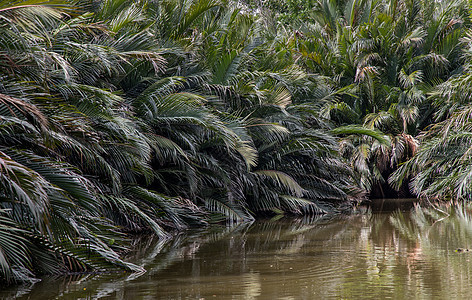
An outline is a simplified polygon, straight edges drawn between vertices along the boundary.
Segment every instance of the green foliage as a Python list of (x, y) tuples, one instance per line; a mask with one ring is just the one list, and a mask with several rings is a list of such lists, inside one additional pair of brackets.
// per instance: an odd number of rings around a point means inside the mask
[(129, 244), (129, 234), (149, 231), (166, 240), (172, 231), (215, 222), (246, 222), (262, 214), (319, 214), (336, 211), (360, 201), (368, 193), (390, 185), (399, 189), (411, 180), (411, 191), (423, 197), (471, 198), (470, 137), (471, 7), (467, 1), (395, 1), (351, 0), (234, 2), (209, 0), (191, 1), (141, 1), (0, 1), (0, 237), (0, 279), (8, 282), (32, 280), (38, 275), (115, 268), (143, 271), (140, 267), (124, 262), (119, 255)]
[[(259, 214), (282, 212), (297, 214), (316, 214), (334, 211), (344, 204), (352, 205), (364, 194), (356, 185), (349, 167), (338, 154), (338, 141), (330, 134), (331, 124), (319, 115), (317, 107), (329, 99), (323, 93), (331, 88), (321, 85), (323, 80), (305, 70), (297, 62), (286, 34), (271, 30), (267, 19), (226, 1), (142, 1), (0, 1), (0, 282), (34, 281), (39, 275), (104, 270), (120, 268), (141, 272), (142, 268), (122, 260), (121, 255), (129, 245), (129, 234), (151, 232), (166, 240), (172, 231), (215, 222), (250, 222)], [(333, 98), (345, 92), (329, 91)]]

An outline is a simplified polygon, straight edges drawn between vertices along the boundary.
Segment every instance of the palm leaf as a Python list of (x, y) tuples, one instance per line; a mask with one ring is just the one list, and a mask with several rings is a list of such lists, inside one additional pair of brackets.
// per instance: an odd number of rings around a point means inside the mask
[(332, 130), (330, 131), (334, 134), (345, 135), (359, 135), (372, 137), (378, 141), (383, 144), (388, 145), (390, 144), (390, 139), (380, 131), (374, 129), (370, 129), (360, 126), (353, 125), (349, 125), (347, 126), (339, 127)]
[(291, 177), (283, 172), (275, 170), (258, 170), (253, 172), (264, 177), (270, 178), (276, 182), (281, 186), (285, 187), (293, 193), (298, 197), (302, 196), (305, 190)]

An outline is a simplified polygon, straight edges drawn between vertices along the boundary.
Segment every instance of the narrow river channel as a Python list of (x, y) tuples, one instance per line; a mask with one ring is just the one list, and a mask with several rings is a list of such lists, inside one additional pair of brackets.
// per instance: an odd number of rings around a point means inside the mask
[(137, 250), (129, 260), (145, 267), (148, 271), (143, 274), (122, 273), (51, 278), (45, 278), (35, 285), (0, 291), (0, 298), (31, 299), (390, 299), (464, 299), (472, 296), (472, 251), (467, 251), (472, 245), (472, 206), (450, 206), (438, 208), (416, 208), (382, 212), (369, 212), (350, 215), (295, 219), (286, 218), (267, 220), (225, 228), (215, 228), (184, 233), (169, 241), (160, 241), (143, 238), (137, 242)]

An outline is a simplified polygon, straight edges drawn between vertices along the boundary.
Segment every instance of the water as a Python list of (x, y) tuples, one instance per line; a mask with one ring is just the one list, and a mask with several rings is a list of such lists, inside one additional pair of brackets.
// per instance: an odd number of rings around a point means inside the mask
[(132, 274), (126, 273), (45, 278), (35, 285), (0, 291), (0, 298), (35, 299), (376, 299), (454, 299), (469, 298), (472, 293), (472, 252), (457, 252), (458, 248), (472, 248), (472, 207), (449, 207), (439, 208), (417, 208), (407, 212), (375, 213), (319, 218), (269, 220), (227, 228), (221, 228), (183, 234), (168, 242), (145, 239), (140, 240), (138, 250), (129, 259), (142, 265), (149, 271), (144, 274)]

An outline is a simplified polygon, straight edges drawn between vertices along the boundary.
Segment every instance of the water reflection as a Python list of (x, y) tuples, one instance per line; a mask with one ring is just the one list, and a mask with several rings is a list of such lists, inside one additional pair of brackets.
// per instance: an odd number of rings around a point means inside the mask
[(145, 267), (149, 271), (144, 274), (121, 274), (92, 275), (61, 278), (47, 278), (32, 287), (0, 292), (0, 298), (11, 297), (22, 299), (250, 299), (373, 299), (393, 298), (397, 299), (466, 298), (472, 294), (471, 265), (472, 252), (455, 252), (459, 248), (472, 248), (472, 208), (468, 206), (451, 206), (439, 208), (421, 208), (417, 206), (411, 212), (373, 213), (328, 218), (284, 219), (183, 234), (170, 241), (159, 241), (143, 238), (137, 242), (137, 250), (131, 260)]

